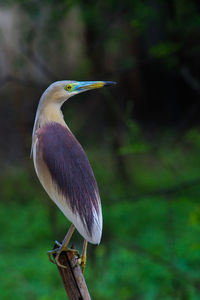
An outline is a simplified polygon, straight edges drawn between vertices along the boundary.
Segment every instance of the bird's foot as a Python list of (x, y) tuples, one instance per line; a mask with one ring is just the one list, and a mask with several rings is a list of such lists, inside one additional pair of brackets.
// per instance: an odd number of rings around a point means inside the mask
[(86, 263), (86, 257), (87, 256), (83, 255), (78, 259), (78, 263), (81, 267), (82, 271), (83, 274), (85, 269)]
[[(59, 261), (60, 254), (63, 252), (72, 252), (76, 255), (78, 256), (76, 257), (80, 257), (80, 256), (77, 250), (63, 246), (57, 241), (55, 241), (55, 244), (58, 245), (58, 248), (51, 250), (47, 252), (49, 259), (51, 262), (57, 264), (57, 266), (64, 268), (68, 268), (66, 266), (61, 264)], [(55, 258), (54, 258), (53, 254), (56, 254)], [(52, 257), (53, 256), (53, 259)]]

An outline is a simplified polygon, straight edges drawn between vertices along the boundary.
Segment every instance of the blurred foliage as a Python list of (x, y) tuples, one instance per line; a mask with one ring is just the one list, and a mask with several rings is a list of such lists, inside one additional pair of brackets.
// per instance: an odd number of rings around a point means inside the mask
[[(127, 123), (128, 130), (127, 131), (127, 141), (125, 145), (119, 149), (119, 152), (122, 156), (123, 154), (138, 153), (148, 152), (150, 146), (146, 141), (143, 136), (142, 137), (141, 131), (137, 124), (131, 120), (130, 119)], [(134, 144), (133, 142), (134, 140)]]
[[(0, 300), (54, 300), (67, 298), (56, 267), (48, 261), (46, 251), (52, 248), (54, 239), (62, 240), (69, 226), (68, 221), (46, 195), (33, 173), (33, 166), (29, 159), (31, 132), (37, 99), (49, 83), (58, 79), (101, 79), (116, 80), (119, 84), (115, 89), (99, 91), (95, 94), (83, 94), (64, 108), (64, 114), (69, 126), (86, 149), (97, 179), (102, 199), (104, 222), (103, 237), (100, 246), (89, 245), (85, 276), (93, 300), (155, 300), (159, 299), (174, 300), (200, 299), (200, 177), (199, 173), (200, 159), (199, 101), (200, 87), (200, 38), (200, 20), (199, 3), (195, 0), (174, 0), (170, 1), (156, 0), (143, 1), (139, 0), (104, 0), (100, 1), (84, 0), (6, 0), (0, 0), (2, 17), (6, 13), (5, 8), (15, 8), (9, 18), (17, 18), (17, 26), (14, 22), (13, 36), (0, 29), (1, 46), (7, 38), (12, 47), (5, 46), (1, 52), (9, 56), (0, 56), (0, 64), (6, 68), (5, 74), (0, 74), (0, 123), (1, 142), (0, 153), (1, 170), (0, 177)], [(71, 241), (81, 252), (82, 238), (76, 233)]]
[[(132, 141), (134, 155), (127, 154), (127, 161), (132, 183), (128, 186), (119, 180), (114, 170), (113, 159), (108, 144), (104, 152), (91, 149), (87, 151), (95, 172), (102, 196), (104, 220), (104, 229), (102, 242), (98, 247), (89, 245), (88, 261), (85, 276), (93, 299), (183, 299), (199, 299), (200, 257), (200, 243), (198, 237), (200, 233), (200, 207), (199, 200), (200, 194), (199, 159), (200, 142), (200, 132), (196, 129), (188, 131), (182, 142), (176, 144), (164, 141), (155, 145), (146, 140), (145, 145), (145, 151), (141, 151), (141, 141), (145, 141), (145, 137), (139, 131), (138, 125), (130, 123), (131, 135), (138, 137)], [(65, 218), (54, 205), (48, 209), (49, 199), (38, 184), (22, 169), (11, 169), (8, 176), (4, 175), (1, 182), (0, 226), (1, 230), (0, 255), (1, 274), (0, 283), (0, 296), (1, 300), (13, 299), (65, 299), (65, 293), (57, 271), (54, 265), (49, 262), (45, 252), (52, 247), (55, 229), (51, 229), (55, 222), (61, 239), (64, 235), (68, 225)], [(82, 241), (81, 237), (77, 234), (73, 240), (80, 250)], [(51, 208), (55, 216), (53, 225), (51, 221)], [(169, 134), (170, 140), (173, 135)]]

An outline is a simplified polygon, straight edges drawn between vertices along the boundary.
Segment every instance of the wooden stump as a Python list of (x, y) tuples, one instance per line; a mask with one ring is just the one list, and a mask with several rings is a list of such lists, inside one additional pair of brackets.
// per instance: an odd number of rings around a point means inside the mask
[[(79, 263), (78, 265), (78, 260), (74, 252), (62, 252), (60, 255), (59, 260), (61, 264), (67, 267), (68, 268), (64, 268), (57, 266), (63, 282), (66, 291), (69, 298), (69, 300), (91, 300), (91, 298), (81, 269)], [(58, 246), (56, 245), (55, 244), (54, 249)], [(55, 253), (53, 256), (54, 256), (55, 259)]]

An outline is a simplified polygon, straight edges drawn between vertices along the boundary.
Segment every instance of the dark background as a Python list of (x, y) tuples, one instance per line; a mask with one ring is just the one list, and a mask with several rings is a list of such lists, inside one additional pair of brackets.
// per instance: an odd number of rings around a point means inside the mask
[[(200, 149), (200, 21), (199, 0), (177, 0), (168, 1), (154, 0), (144, 1), (138, 0), (120, 1), (116, 0), (86, 1), (79, 0), (41, 1), (8, 0), (0, 2), (0, 227), (0, 299), (5, 300), (15, 299), (24, 300), (30, 299), (46, 300), (66, 298), (56, 267), (48, 261), (46, 251), (51, 249), (55, 239), (62, 240), (69, 227), (69, 223), (48, 197), (37, 180), (30, 157), (31, 134), (36, 110), (40, 96), (49, 84), (57, 80), (112, 80), (118, 83), (116, 87), (93, 91), (76, 96), (64, 105), (63, 110), (66, 122), (86, 150), (98, 182), (102, 200), (104, 223), (102, 242), (99, 246), (89, 245), (85, 277), (93, 299), (153, 300), (158, 299), (200, 299), (200, 289)], [(71, 242), (81, 251), (83, 239), (76, 233)]]

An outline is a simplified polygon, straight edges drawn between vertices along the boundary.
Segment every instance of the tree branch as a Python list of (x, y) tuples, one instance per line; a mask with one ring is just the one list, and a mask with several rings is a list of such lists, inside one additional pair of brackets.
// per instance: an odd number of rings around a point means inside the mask
[[(112, 202), (112, 197), (110, 197), (109, 203), (106, 205), (112, 205), (123, 201), (130, 202), (134, 201), (135, 202), (143, 200), (145, 198), (150, 197), (171, 196), (179, 192), (184, 191), (187, 189), (200, 185), (200, 178), (195, 178), (197, 179), (194, 179), (182, 182), (171, 187), (162, 188), (160, 189), (147, 192), (139, 194), (140, 193), (136, 194), (125, 196), (127, 197), (114, 198)], [(162, 199), (168, 201), (169, 201), (167, 197), (166, 197)], [(109, 195), (109, 193), (106, 194)]]
[[(62, 252), (60, 255), (59, 260), (61, 264), (67, 267), (68, 268), (64, 268), (57, 266), (61, 277), (63, 282), (64, 287), (70, 300), (91, 300), (91, 298), (85, 282), (85, 280), (77, 259), (76, 255), (72, 252), (68, 251), (69, 252)], [(55, 243), (54, 248), (54, 250), (57, 246)], [(53, 256), (54, 256), (55, 259), (55, 253)]]

